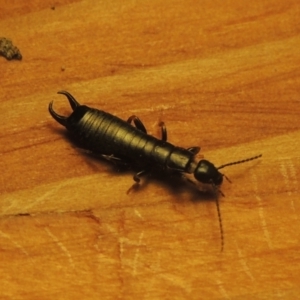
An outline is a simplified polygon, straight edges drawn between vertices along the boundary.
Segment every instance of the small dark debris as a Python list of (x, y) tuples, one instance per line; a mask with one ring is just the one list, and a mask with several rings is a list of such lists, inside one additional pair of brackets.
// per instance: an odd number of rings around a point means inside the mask
[(22, 58), (22, 56), (18, 48), (13, 45), (11, 40), (1, 37), (0, 40), (0, 55), (4, 56), (7, 60), (18, 59), (16, 60), (21, 60)]
[(51, 9), (54, 10), (55, 10), (55, 6), (52, 6)]

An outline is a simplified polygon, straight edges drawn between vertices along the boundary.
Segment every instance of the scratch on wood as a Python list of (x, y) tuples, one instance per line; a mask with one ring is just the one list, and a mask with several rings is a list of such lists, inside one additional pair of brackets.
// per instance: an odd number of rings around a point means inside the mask
[(139, 237), (138, 243), (135, 253), (133, 264), (133, 276), (136, 276), (137, 272), (137, 267), (140, 251), (140, 246), (141, 246), (144, 235), (144, 231), (143, 233), (142, 231)]
[(26, 211), (30, 208), (31, 208), (41, 202), (48, 198), (52, 195), (57, 193), (61, 188), (65, 187), (65, 186), (70, 184), (70, 181), (68, 181), (66, 182), (58, 183), (56, 187), (46, 192), (42, 195), (34, 200), (34, 201), (25, 207), (24, 211)]
[(107, 223), (104, 224), (105, 228), (109, 231), (107, 232), (114, 234), (115, 237), (117, 235), (117, 231), (114, 227)]
[[(156, 259), (152, 261), (151, 268), (152, 269), (154, 273), (161, 273), (162, 270), (161, 265), (161, 254), (159, 251), (155, 256)], [(152, 277), (153, 279), (155, 278), (153, 277)]]
[(122, 269), (123, 267), (123, 261), (124, 245), (124, 238), (120, 237), (119, 240), (119, 258), (121, 265)]
[(286, 185), (288, 189), (287, 191), (289, 196), (292, 194), (293, 194), (293, 188), (296, 188), (297, 190), (298, 185), (298, 181), (296, 175), (295, 168), (293, 163), (290, 159), (288, 162), (285, 162), (285, 161), (280, 164), (280, 170), (284, 180), (284, 184)]
[(173, 274), (167, 273), (161, 273), (160, 276), (160, 278), (162, 278), (170, 282), (170, 283), (179, 287), (183, 290), (188, 294), (190, 294), (192, 291), (191, 284), (188, 280), (188, 277), (184, 276), (186, 277), (177, 276)]
[(222, 281), (217, 279), (216, 282), (219, 289), (220, 293), (224, 299), (231, 299), (231, 298), (228, 294), (226, 290)]
[(239, 259), (239, 261), (244, 271), (249, 278), (253, 281), (255, 280), (249, 268), (246, 260), (239, 247), (238, 248), (238, 244), (236, 240), (235, 241), (236, 246)]
[(75, 265), (72, 257), (70, 253), (67, 248), (66, 248), (62, 242), (60, 242), (58, 238), (51, 232), (49, 228), (45, 228), (45, 230), (47, 233), (67, 257), (71, 266), (74, 268), (75, 268)]
[(134, 213), (140, 218), (143, 219), (142, 215), (140, 213), (137, 209), (134, 209)]
[(258, 203), (258, 211), (261, 222), (262, 229), (263, 231), (264, 237), (270, 249), (273, 249), (273, 247), (269, 232), (267, 227), (267, 223), (265, 218), (264, 209), (261, 197), (258, 195), (258, 191), (257, 176), (252, 172), (251, 176), (253, 187), (254, 185), (254, 191), (255, 197)]
[(287, 298), (285, 294), (280, 290), (278, 289), (277, 291), (277, 288), (274, 292), (274, 296), (275, 294), (277, 299), (282, 299)]
[(137, 242), (136, 241), (132, 241), (127, 238), (120, 237), (119, 240), (119, 253), (120, 269), (123, 273), (125, 263), (123, 253), (124, 255), (124, 250), (125, 242), (127, 245), (136, 246), (136, 248), (133, 260), (130, 260), (130, 262), (133, 262), (129, 264), (133, 266), (132, 269), (132, 275), (135, 276), (136, 276), (137, 272), (138, 262), (140, 255), (140, 247), (142, 244), (144, 236), (144, 232), (141, 232), (139, 236), (139, 238)]
[(103, 251), (103, 247), (101, 247), (98, 245), (94, 245), (94, 247), (97, 251), (98, 252), (96, 258), (98, 262), (97, 265), (102, 271), (103, 263), (104, 262), (112, 265), (113, 264), (116, 262), (116, 259), (109, 254), (105, 254)]
[[(160, 276), (161, 277), (163, 273), (161, 266), (161, 254), (162, 253), (158, 252), (157, 253), (154, 260), (151, 260), (151, 266), (152, 276), (150, 276), (149, 280), (147, 283), (147, 290), (150, 291), (155, 290), (155, 288), (154, 286), (156, 282), (159, 282), (159, 287), (161, 284)], [(153, 295), (147, 293), (144, 295), (144, 299), (153, 299)]]
[(123, 262), (124, 244), (124, 238), (120, 237), (118, 240), (119, 244), (118, 242), (119, 247), (118, 252), (119, 261), (120, 265), (118, 271), (118, 275), (121, 287), (120, 288), (120, 295), (123, 295), (124, 291), (124, 274), (123, 276), (124, 270)]
[(133, 113), (139, 113), (139, 114), (147, 112), (152, 112), (160, 110), (165, 110), (172, 109), (176, 106), (172, 105), (160, 105), (154, 108), (155, 107), (153, 107), (141, 109), (134, 110), (134, 109), (129, 112)]
[[(280, 165), (280, 170), (282, 175), (284, 179), (284, 182), (288, 189), (287, 194), (288, 192), (288, 196), (290, 196), (295, 193), (294, 191), (298, 192), (298, 184), (299, 184), (297, 179), (296, 172), (294, 164), (291, 160), (288, 160), (288, 162), (282, 162)], [(294, 212), (296, 212), (295, 205), (293, 198), (291, 198), (291, 208), (292, 208)], [(295, 215), (298, 220), (298, 217), (296, 213)]]
[(22, 253), (28, 256), (29, 256), (29, 253), (17, 242), (12, 239), (10, 235), (7, 234), (2, 231), (0, 231), (0, 236), (2, 236), (2, 237), (7, 239), (15, 246), (20, 250), (21, 250)]

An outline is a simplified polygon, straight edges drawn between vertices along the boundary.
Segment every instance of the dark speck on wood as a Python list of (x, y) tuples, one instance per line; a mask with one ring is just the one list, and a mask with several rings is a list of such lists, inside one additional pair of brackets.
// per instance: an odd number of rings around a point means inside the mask
[(11, 60), (14, 59), (21, 60), (22, 58), (22, 56), (18, 48), (13, 45), (11, 40), (7, 39), (8, 38), (1, 37), (0, 40), (0, 55), (4, 56), (7, 60)]

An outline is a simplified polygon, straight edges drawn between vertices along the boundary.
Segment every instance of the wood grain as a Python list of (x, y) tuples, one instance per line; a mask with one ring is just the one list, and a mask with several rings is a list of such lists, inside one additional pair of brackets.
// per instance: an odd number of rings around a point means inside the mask
[[(1, 93), (0, 178), (0, 299), (173, 299), (298, 299), (300, 291), (299, 149), (300, 145), (299, 115), (300, 111), (300, 3), (296, 0), (263, 0), (254, 2), (177, 0), (171, 1), (60, 1), (0, 2), (0, 35), (11, 39), (23, 55), (23, 61), (10, 61), (0, 58)], [(119, 173), (111, 165), (83, 154), (70, 140), (62, 127), (53, 120), (46, 109), (50, 101), (55, 99), (55, 110), (66, 115), (71, 112), (66, 100), (55, 93), (63, 89), (69, 91), (82, 103), (105, 110), (125, 119), (134, 113), (142, 119), (150, 134), (159, 135), (158, 122), (163, 119), (168, 129), (169, 141), (182, 147), (201, 146), (202, 155), (217, 165), (263, 153), (262, 159), (224, 169), (232, 184), (224, 182), (222, 190), (226, 197), (220, 199), (225, 243), (224, 252), (220, 253), (221, 240), (214, 196), (208, 193), (199, 193), (186, 185), (155, 175), (146, 178), (139, 190), (126, 194), (133, 182), (131, 172)]]

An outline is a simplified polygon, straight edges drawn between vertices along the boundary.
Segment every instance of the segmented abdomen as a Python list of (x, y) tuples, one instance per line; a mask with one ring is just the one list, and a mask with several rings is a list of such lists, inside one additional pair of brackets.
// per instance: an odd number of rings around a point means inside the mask
[(173, 169), (185, 171), (193, 156), (190, 152), (185, 149), (176, 147), (169, 143), (159, 140), (152, 136), (146, 134), (131, 125), (127, 122), (117, 117), (103, 111), (81, 106), (82, 111), (73, 112), (75, 113), (69, 117), (72, 124), (70, 129), (86, 147), (86, 148), (98, 153), (117, 156), (115, 157), (127, 157), (133, 160), (154, 163), (160, 166), (169, 167)]

